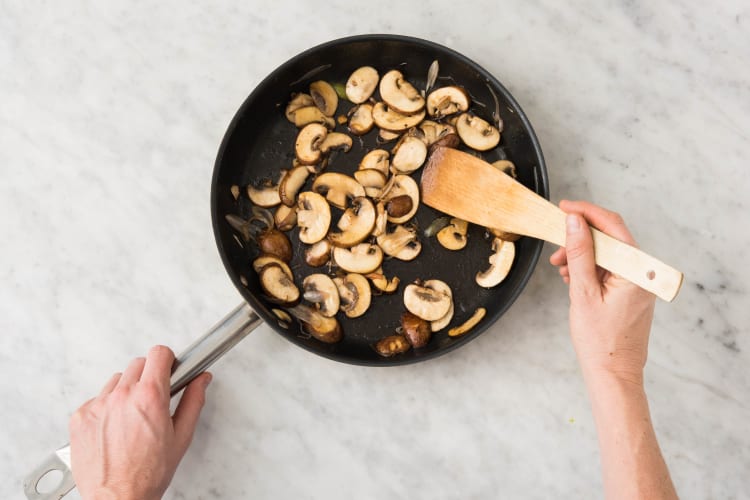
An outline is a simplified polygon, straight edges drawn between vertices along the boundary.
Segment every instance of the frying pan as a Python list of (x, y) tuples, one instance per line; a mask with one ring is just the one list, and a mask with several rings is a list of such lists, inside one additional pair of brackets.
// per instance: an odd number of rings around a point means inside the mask
[[(294, 158), (293, 147), (298, 130), (285, 118), (284, 109), (293, 93), (308, 92), (309, 83), (319, 80), (343, 84), (354, 70), (366, 64), (375, 67), (381, 75), (391, 69), (399, 69), (416, 88), (424, 90), (430, 65), (437, 59), (440, 71), (435, 87), (457, 83), (471, 95), (473, 112), (491, 123), (495, 113), (504, 121), (500, 146), (481, 155), (487, 162), (507, 158), (515, 163), (519, 181), (548, 200), (549, 196), (548, 178), (541, 149), (531, 126), (517, 102), (495, 77), (466, 57), (446, 47), (424, 40), (396, 35), (362, 35), (335, 40), (307, 50), (284, 63), (261, 82), (238, 109), (221, 143), (214, 168), (211, 192), (212, 225), (218, 249), (227, 272), (245, 301), (177, 358), (171, 380), (172, 395), (176, 393), (262, 322), (291, 342), (311, 352), (336, 361), (369, 366), (392, 366), (427, 360), (456, 349), (480, 335), (512, 305), (531, 276), (544, 244), (539, 240), (521, 237), (516, 243), (516, 260), (506, 280), (492, 289), (482, 289), (473, 282), (476, 273), (487, 268), (492, 245), (483, 228), (470, 226), (467, 246), (459, 252), (443, 249), (435, 238), (420, 233), (442, 214), (422, 204), (412, 221), (419, 228), (422, 251), (415, 261), (388, 260), (382, 264), (387, 277), (398, 276), (401, 282), (396, 294), (375, 296), (366, 315), (352, 320), (338, 315), (345, 336), (336, 344), (325, 344), (305, 334), (295, 322), (283, 328), (270, 310), (277, 306), (268, 301), (251, 266), (258, 249), (241, 241), (225, 219), (229, 213), (249, 218), (253, 204), (244, 196), (234, 199), (231, 186), (246, 186), (266, 178), (277, 179), (280, 170), (291, 166)], [(488, 311), (483, 320), (466, 335), (454, 338), (447, 336), (447, 329), (436, 333), (425, 347), (387, 358), (379, 356), (372, 347), (376, 341), (396, 331), (403, 311), (403, 286), (417, 279), (442, 279), (452, 288), (455, 312), (451, 325), (461, 324), (480, 306)], [(62, 447), (24, 481), (27, 498), (59, 498), (74, 487), (69, 466), (69, 447)], [(355, 141), (350, 151), (331, 158), (326, 171), (353, 173), (365, 152), (379, 147), (390, 149), (395, 143), (380, 144), (375, 130)], [(305, 265), (297, 228), (288, 233), (296, 254), (290, 264), (298, 287), (303, 277), (314, 272), (326, 272)], [(44, 496), (37, 492), (38, 480), (52, 469), (64, 472), (60, 486)], [(353, 104), (341, 99), (336, 115), (346, 114)], [(419, 182), (420, 170), (411, 175)], [(345, 131), (345, 126), (337, 125), (336, 130)]]

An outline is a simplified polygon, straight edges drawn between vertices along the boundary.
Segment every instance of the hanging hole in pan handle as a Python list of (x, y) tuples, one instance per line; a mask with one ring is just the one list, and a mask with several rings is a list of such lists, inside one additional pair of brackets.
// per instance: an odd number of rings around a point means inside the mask
[(30, 500), (58, 500), (62, 498), (75, 487), (72, 472), (68, 464), (70, 463), (70, 448), (68, 444), (52, 454), (24, 480), (24, 490), (26, 497)]

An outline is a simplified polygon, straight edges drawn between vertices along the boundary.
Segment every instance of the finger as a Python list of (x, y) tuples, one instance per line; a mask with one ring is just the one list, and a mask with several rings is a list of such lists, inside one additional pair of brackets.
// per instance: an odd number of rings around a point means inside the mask
[(601, 285), (597, 278), (596, 265), (594, 257), (594, 252), (592, 236), (584, 218), (577, 214), (568, 214), (566, 218), (566, 245), (567, 265), (570, 278), (570, 293), (585, 296), (590, 296), (601, 292)]
[(106, 384), (104, 385), (99, 394), (101, 396), (111, 393), (119, 381), (123, 373), (118, 372), (113, 374)]
[(631, 245), (636, 246), (635, 241), (620, 215), (588, 202), (582, 201), (575, 201), (561, 200), (560, 207), (565, 213), (577, 213), (582, 215), (587, 220), (589, 224), (605, 233)]
[(567, 261), (567, 258), (564, 247), (561, 247), (553, 253), (550, 257), (550, 263), (555, 266), (565, 265)]
[(145, 362), (145, 358), (139, 357), (132, 360), (127, 367), (118, 381), (117, 386), (129, 386), (138, 382), (142, 373)]
[(567, 265), (565, 266), (561, 266), (558, 271), (559, 271), (560, 276), (564, 278), (567, 277), (569, 277), (569, 270)]
[(212, 377), (209, 372), (200, 375), (189, 384), (185, 389), (173, 417), (174, 428), (178, 443), (182, 447), (183, 453), (187, 448), (192, 440), (193, 435), (201, 411), (205, 403), (205, 395), (206, 389), (211, 381)]
[(170, 388), (170, 379), (172, 366), (174, 362), (174, 352), (169, 348), (162, 345), (156, 345), (151, 348), (147, 355), (140, 381), (155, 384), (163, 393), (168, 393)]

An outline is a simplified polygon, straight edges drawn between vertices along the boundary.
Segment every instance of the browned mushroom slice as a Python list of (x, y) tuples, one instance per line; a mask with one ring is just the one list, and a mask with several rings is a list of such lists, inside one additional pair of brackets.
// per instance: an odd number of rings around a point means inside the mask
[(259, 280), (262, 288), (272, 301), (283, 304), (289, 304), (297, 301), (300, 295), (299, 290), (293, 281), (279, 265), (274, 263), (270, 263), (263, 267), (259, 272)]
[(313, 183), (312, 190), (325, 196), (329, 203), (340, 209), (345, 209), (349, 199), (366, 195), (364, 187), (353, 178), (340, 173), (328, 172), (318, 176)]
[(492, 246), (493, 254), (489, 257), (490, 266), (486, 271), (477, 273), (475, 280), (477, 284), (485, 288), (490, 288), (496, 286), (505, 279), (509, 272), (513, 263), (515, 256), (515, 246), (513, 242), (505, 241), (498, 238), (494, 238)]
[(296, 198), (297, 194), (304, 184), (309, 174), (309, 172), (306, 167), (302, 166), (291, 169), (284, 177), (279, 186), (279, 193), (281, 201), (286, 206), (291, 207), (296, 204)]
[(281, 201), (279, 193), (279, 184), (281, 180), (287, 174), (286, 170), (282, 170), (280, 174), (279, 183), (274, 184), (270, 179), (266, 179), (259, 185), (248, 185), (246, 191), (248, 198), (256, 205), (260, 207), (269, 208), (279, 205)]
[(462, 113), (458, 118), (456, 125), (457, 132), (463, 142), (468, 146), (478, 151), (486, 151), (497, 146), (500, 140), (500, 133), (497, 128), (481, 118), (466, 113)]
[(333, 251), (333, 258), (336, 264), (343, 270), (351, 273), (368, 274), (376, 270), (381, 266), (383, 259), (383, 252), (378, 246), (368, 243), (361, 243), (350, 248), (335, 247)]
[(475, 310), (471, 317), (458, 327), (451, 328), (447, 334), (451, 337), (459, 336), (466, 333), (476, 326), (486, 314), (486, 308), (480, 307)]
[(288, 309), (288, 312), (298, 319), (302, 324), (302, 330), (309, 334), (314, 338), (325, 343), (334, 343), (339, 341), (343, 338), (343, 333), (340, 325), (335, 317), (326, 317), (312, 307), (303, 304), (299, 304)]
[(449, 250), (458, 250), (462, 249), (466, 246), (467, 242), (468, 222), (457, 218), (451, 218), (449, 225), (440, 230), (437, 235), (437, 238), (440, 244), (445, 248)]
[(378, 84), (379, 76), (377, 70), (369, 66), (364, 66), (359, 68), (352, 73), (347, 81), (345, 89), (347, 98), (353, 103), (358, 104), (365, 102), (373, 93)]
[(305, 262), (312, 267), (319, 267), (327, 263), (330, 259), (331, 251), (332, 247), (330, 243), (327, 239), (322, 239), (305, 250)]
[(311, 123), (302, 128), (298, 134), (295, 143), (295, 151), (296, 157), (300, 164), (305, 165), (312, 165), (320, 161), (322, 154), (320, 146), (328, 133), (326, 127), (318, 123)]
[(313, 106), (314, 102), (311, 96), (307, 94), (303, 93), (299, 93), (294, 95), (288, 104), (285, 110), (285, 115), (288, 120), (292, 123), (296, 123), (295, 116), (296, 111), (304, 107)]
[(322, 111), (325, 116), (331, 117), (335, 114), (338, 104), (338, 96), (335, 90), (328, 82), (321, 80), (309, 84), (310, 95), (315, 105)]
[(372, 169), (378, 170), (386, 177), (389, 175), (390, 153), (383, 149), (376, 149), (367, 153), (362, 159), (359, 165), (359, 170)]
[(393, 132), (383, 129), (379, 129), (377, 141), (380, 144), (384, 144), (390, 142), (399, 138), (401, 134), (397, 132)]
[(327, 128), (332, 129), (335, 127), (335, 121), (333, 118), (326, 116), (316, 105), (311, 105), (297, 109), (294, 113), (294, 122), (297, 127), (300, 128), (312, 123), (324, 124)]
[(410, 213), (413, 207), (413, 203), (412, 199), (409, 195), (403, 194), (405, 195), (400, 195), (390, 198), (384, 206), (388, 216), (394, 219), (397, 219)]
[(365, 240), (370, 234), (374, 226), (376, 217), (376, 210), (371, 200), (364, 196), (357, 197), (352, 200), (352, 206), (346, 209), (339, 220), (337, 226), (342, 232), (333, 232), (329, 234), (328, 238), (334, 246), (341, 247), (351, 247)]
[(378, 201), (375, 207), (376, 209), (376, 218), (374, 227), (372, 231), (372, 236), (377, 237), (385, 233), (386, 231), (388, 220), (388, 214), (385, 208), (385, 203), (381, 201)]
[(404, 136), (393, 149), (393, 158), (391, 162), (391, 167), (395, 173), (408, 174), (413, 172), (422, 166), (427, 156), (427, 148), (424, 142), (415, 136)]
[(396, 70), (391, 70), (382, 77), (379, 87), (380, 95), (384, 102), (388, 104), (393, 109), (403, 114), (414, 114), (424, 109), (425, 101), (418, 90), (405, 79), (400, 71)]
[(375, 271), (366, 275), (366, 276), (377, 290), (384, 293), (392, 293), (396, 291), (400, 282), (399, 278), (395, 276), (389, 280), (383, 273), (382, 266)]
[(507, 160), (498, 160), (490, 164), (499, 170), (515, 179), (517, 178), (517, 174), (515, 165), (511, 161)]
[(465, 90), (457, 86), (447, 86), (435, 90), (429, 94), (426, 101), (427, 111), (431, 117), (440, 118), (459, 112), (463, 112), (468, 110), (470, 105), (470, 99)]
[(387, 232), (377, 237), (377, 244), (382, 249), (385, 254), (404, 261), (410, 261), (417, 257), (421, 251), (421, 244), (418, 238), (415, 228), (401, 225), (396, 225), (391, 232)]
[(374, 126), (374, 120), (372, 115), (373, 105), (369, 103), (363, 103), (352, 109), (348, 122), (349, 130), (356, 135), (363, 135), (369, 132)]
[(412, 218), (416, 213), (418, 209), (420, 199), (419, 192), (419, 187), (414, 179), (408, 175), (402, 174), (392, 176), (392, 177), (383, 189), (381, 195), (381, 200), (387, 203), (390, 200), (403, 195), (410, 196), (412, 203), (411, 210), (403, 216), (388, 216), (388, 221), (397, 224), (402, 224)]
[(410, 349), (411, 345), (403, 335), (394, 334), (383, 338), (376, 343), (373, 347), (378, 354), (384, 357), (389, 357), (406, 352)]
[(370, 286), (366, 278), (360, 274), (354, 273), (350, 273), (343, 277), (337, 277), (333, 280), (337, 287), (340, 300), (340, 309), (344, 312), (347, 317), (352, 318), (360, 317), (366, 312), (370, 305), (371, 301), (371, 293)]
[(330, 208), (325, 199), (321, 195), (308, 191), (302, 193), (298, 196), (297, 213), (297, 225), (300, 227), (299, 238), (302, 243), (312, 244), (321, 240), (326, 236), (331, 220)]
[(368, 168), (355, 171), (353, 175), (354, 177), (363, 187), (367, 196), (374, 198), (379, 196), (386, 183), (386, 176), (379, 170), (372, 168)]
[(336, 132), (329, 132), (320, 145), (320, 149), (323, 154), (326, 154), (333, 150), (341, 150), (345, 152), (349, 151), (352, 145), (352, 138), (345, 134)]
[(373, 119), (376, 125), (382, 129), (391, 132), (402, 132), (418, 125), (424, 118), (425, 114), (424, 109), (413, 114), (403, 114), (388, 106), (382, 102), (378, 102), (373, 107)]
[(454, 314), (454, 308), (452, 291), (446, 283), (440, 280), (434, 279), (425, 281), (423, 286), (431, 288), (451, 297), (451, 304), (447, 313), (442, 317), (437, 320), (430, 322), (430, 327), (433, 332), (436, 332), (448, 326)]
[(404, 336), (414, 348), (420, 348), (426, 346), (430, 339), (432, 334), (429, 322), (409, 312), (403, 312), (400, 319), (402, 333)]
[(270, 264), (275, 264), (282, 268), (285, 273), (291, 279), (293, 279), (293, 274), (287, 263), (283, 261), (277, 257), (272, 255), (261, 255), (254, 260), (252, 264), (255, 272), (259, 274), (262, 268)]
[(281, 231), (290, 231), (296, 224), (297, 217), (295, 208), (287, 206), (283, 204), (279, 206), (274, 214), (274, 222), (276, 227)]
[(329, 276), (321, 273), (316, 273), (307, 276), (303, 281), (303, 298), (308, 301), (314, 304), (316, 308), (323, 316), (330, 317), (335, 316), (339, 309), (340, 305), (340, 300), (337, 286)]
[(443, 291), (438, 290), (433, 286), (428, 286), (412, 283), (407, 286), (404, 291), (404, 303), (408, 311), (427, 321), (434, 321), (443, 317), (449, 310), (452, 301), (452, 297)]
[(274, 228), (269, 228), (259, 234), (257, 238), (258, 247), (263, 254), (273, 255), (286, 262), (291, 261), (292, 255), (292, 249), (290, 240), (284, 233)]

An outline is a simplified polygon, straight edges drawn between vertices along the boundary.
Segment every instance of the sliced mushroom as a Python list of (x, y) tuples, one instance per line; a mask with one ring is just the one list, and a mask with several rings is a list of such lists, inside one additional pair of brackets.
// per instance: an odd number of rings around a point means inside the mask
[(302, 243), (312, 244), (324, 239), (330, 226), (331, 218), (330, 208), (324, 197), (314, 192), (308, 191), (299, 194), (297, 206), (297, 225), (300, 227), (299, 238)]
[(465, 90), (457, 86), (448, 86), (437, 89), (430, 93), (426, 100), (427, 112), (431, 117), (440, 118), (459, 112), (464, 112), (469, 109), (470, 99)]
[(361, 170), (370, 169), (374, 169), (379, 171), (386, 177), (389, 175), (390, 153), (383, 149), (376, 149), (365, 154), (360, 163), (358, 168)]
[(314, 304), (316, 308), (323, 316), (330, 317), (335, 316), (339, 309), (340, 305), (340, 300), (337, 286), (329, 276), (321, 273), (316, 273), (307, 276), (303, 281), (303, 298), (308, 301)]
[(463, 142), (468, 146), (479, 151), (486, 151), (495, 147), (500, 142), (500, 133), (497, 128), (481, 118), (466, 113), (462, 113), (458, 118), (456, 125), (457, 132)]
[(483, 287), (488, 288), (494, 287), (504, 280), (508, 274), (513, 263), (515, 255), (515, 243), (495, 238), (492, 245), (493, 254), (489, 257), (490, 266), (486, 271), (477, 273), (475, 280), (477, 284)]
[(454, 313), (454, 307), (452, 291), (447, 283), (436, 279), (425, 281), (424, 286), (432, 288), (451, 297), (451, 304), (446, 314), (437, 320), (430, 322), (430, 327), (433, 332), (439, 331), (446, 327), (450, 322)]
[(252, 264), (255, 272), (259, 274), (262, 268), (270, 264), (275, 264), (282, 268), (282, 269), (289, 278), (293, 280), (293, 275), (291, 270), (287, 263), (283, 261), (277, 257), (272, 255), (261, 255), (254, 260)]
[(335, 132), (329, 132), (320, 145), (320, 149), (323, 154), (326, 154), (333, 150), (340, 150), (347, 152), (351, 149), (352, 143), (351, 137), (346, 134)]
[(376, 210), (376, 218), (374, 227), (371, 234), (376, 237), (377, 237), (385, 233), (386, 231), (388, 220), (388, 214), (385, 208), (385, 204), (380, 200), (375, 206)]
[(336, 247), (333, 250), (333, 258), (336, 264), (343, 270), (351, 273), (368, 274), (379, 268), (383, 260), (383, 253), (379, 246), (368, 243), (361, 243), (350, 248)]
[(295, 123), (295, 115), (296, 111), (304, 107), (314, 106), (314, 102), (311, 96), (307, 94), (303, 93), (299, 93), (294, 95), (288, 104), (285, 110), (285, 116), (290, 122)]
[(409, 174), (421, 167), (427, 156), (427, 147), (422, 140), (414, 136), (407, 135), (400, 140), (393, 150), (393, 158), (391, 162), (391, 167), (395, 173)]
[(347, 204), (347, 200), (362, 196), (366, 194), (363, 186), (353, 178), (340, 173), (327, 172), (320, 175), (315, 179), (312, 188), (315, 193), (324, 194), (329, 203), (341, 209), (345, 209)]
[(295, 142), (295, 152), (297, 160), (303, 165), (311, 165), (316, 163), (321, 159), (322, 153), (320, 146), (328, 133), (326, 127), (318, 123), (311, 123), (302, 128), (299, 133)]
[(362, 316), (370, 306), (371, 300), (371, 292), (369, 284), (366, 278), (360, 274), (354, 273), (350, 273), (343, 277), (337, 277), (333, 279), (338, 289), (338, 293), (340, 297), (340, 309), (344, 311), (345, 315), (350, 318), (354, 318)]
[(338, 104), (338, 96), (335, 90), (328, 82), (321, 80), (311, 83), (309, 88), (311, 97), (315, 105), (322, 111), (325, 116), (331, 117), (335, 114)]
[(373, 94), (378, 83), (379, 77), (377, 70), (369, 66), (363, 66), (354, 71), (347, 80), (345, 90), (347, 98), (353, 103), (358, 104), (365, 102)]
[[(260, 185), (248, 185), (246, 190), (248, 198), (252, 201), (254, 205), (265, 208), (270, 208), (279, 205), (281, 201), (279, 193), (279, 183), (274, 184), (270, 179), (264, 179)], [(283, 169), (280, 173), (279, 182), (286, 176), (287, 171)]]
[(383, 189), (381, 196), (381, 200), (387, 203), (390, 200), (399, 196), (406, 195), (410, 197), (412, 202), (412, 209), (406, 214), (399, 217), (388, 215), (388, 221), (397, 224), (402, 224), (412, 218), (416, 213), (419, 206), (420, 197), (419, 196), (419, 187), (414, 179), (408, 175), (401, 174), (390, 177), (392, 178)]
[(400, 318), (401, 330), (404, 336), (414, 348), (420, 348), (426, 346), (430, 339), (432, 334), (429, 322), (417, 316), (410, 312), (403, 312)]
[(418, 90), (405, 79), (400, 71), (394, 69), (386, 73), (380, 81), (379, 89), (381, 98), (393, 109), (403, 114), (412, 114), (421, 111), (425, 105), (425, 101)]
[(404, 304), (408, 311), (427, 321), (434, 321), (443, 317), (448, 311), (452, 302), (452, 297), (441, 291), (439, 291), (432, 287), (412, 283), (407, 286), (404, 291)]
[(374, 198), (379, 196), (386, 183), (386, 176), (379, 170), (372, 168), (366, 168), (354, 172), (354, 177), (364, 188), (366, 195)]
[(437, 235), (437, 238), (440, 244), (445, 248), (449, 250), (459, 250), (464, 248), (467, 243), (468, 222), (457, 218), (452, 218), (449, 225), (440, 230)]
[(389, 199), (385, 206), (385, 209), (389, 217), (397, 219), (410, 213), (413, 207), (413, 203), (410, 195), (399, 195)]
[(411, 345), (403, 335), (394, 334), (380, 339), (373, 347), (378, 354), (384, 357), (389, 357), (406, 352), (410, 349)]
[(457, 133), (454, 126), (444, 123), (440, 123), (429, 120), (425, 120), (418, 126), (424, 135), (420, 136), (427, 146), (430, 146), (440, 139), (447, 135)]
[(273, 255), (286, 262), (291, 261), (292, 255), (292, 247), (289, 238), (282, 232), (274, 228), (268, 228), (268, 229), (260, 233), (257, 238), (257, 242), (260, 250), (263, 254)]
[(403, 114), (388, 106), (382, 102), (378, 102), (373, 107), (372, 113), (375, 124), (382, 129), (391, 132), (402, 132), (419, 124), (424, 118), (425, 114), (424, 109), (413, 114)]
[(277, 318), (277, 322), (283, 329), (288, 329), (292, 321), (291, 316), (285, 311), (281, 309), (276, 308), (272, 308), (271, 311)]
[(391, 232), (387, 232), (377, 237), (377, 244), (383, 251), (387, 255), (406, 261), (414, 260), (421, 250), (421, 243), (419, 242), (416, 230), (412, 227), (408, 227), (401, 225), (396, 225)]
[(314, 123), (325, 125), (329, 129), (333, 129), (335, 126), (335, 121), (332, 117), (326, 116), (315, 104), (297, 109), (294, 113), (294, 122), (297, 127), (301, 128), (309, 124)]
[(303, 304), (299, 304), (288, 309), (289, 313), (296, 317), (302, 324), (302, 330), (309, 334), (316, 339), (325, 343), (334, 343), (340, 341), (343, 336), (343, 332), (339, 323), (334, 317), (325, 317), (312, 307)]
[(431, 147), (432, 148), (440, 147), (457, 148), (460, 146), (461, 142), (460, 138), (457, 133), (447, 133), (435, 141)]
[(398, 132), (394, 132), (384, 129), (379, 129), (377, 141), (380, 144), (388, 143), (399, 138), (400, 134)]
[(332, 246), (327, 239), (323, 239), (307, 248), (305, 252), (305, 262), (312, 267), (320, 267), (327, 263), (330, 259)]
[(506, 241), (510, 242), (514, 242), (521, 238), (519, 234), (507, 232), (503, 230), (495, 228), (487, 228), (490, 234), (491, 234), (496, 238)]
[(481, 307), (475, 310), (471, 317), (458, 327), (451, 328), (447, 334), (451, 337), (459, 336), (466, 333), (476, 326), (481, 320), (485, 316), (486, 312), (485, 308)]
[(345, 210), (338, 222), (337, 226), (342, 232), (333, 232), (329, 234), (328, 238), (334, 246), (341, 247), (351, 247), (365, 240), (370, 234), (374, 226), (376, 217), (376, 210), (371, 200), (363, 195), (352, 200), (352, 206)]
[(295, 208), (281, 204), (276, 210), (274, 214), (274, 222), (276, 227), (281, 231), (289, 231), (296, 225), (297, 217)]
[(297, 194), (304, 184), (309, 174), (307, 168), (303, 166), (299, 166), (290, 170), (282, 179), (279, 185), (279, 193), (282, 204), (292, 208), (296, 203), (296, 198)]
[(371, 282), (375, 288), (381, 292), (390, 294), (396, 291), (400, 282), (399, 278), (395, 276), (389, 280), (383, 273), (382, 266), (375, 271), (366, 275), (366, 276)]
[(373, 105), (369, 103), (364, 103), (357, 106), (351, 110), (348, 125), (350, 131), (356, 135), (363, 135), (369, 132), (374, 127), (374, 121), (372, 113), (373, 109)]
[(507, 160), (498, 160), (490, 164), (499, 170), (515, 179), (517, 178), (517, 174), (515, 165), (511, 161)]
[(260, 284), (264, 292), (269, 296), (272, 301), (283, 304), (287, 304), (295, 302), (299, 299), (300, 293), (292, 278), (290, 278), (282, 267), (275, 263), (269, 263), (259, 270), (259, 278)]

